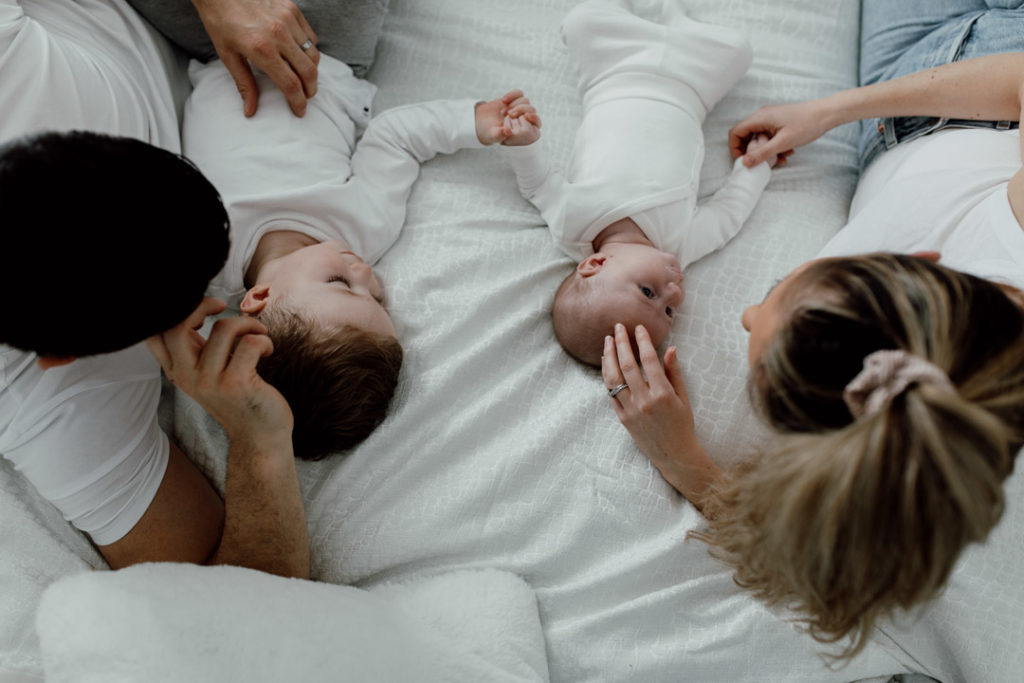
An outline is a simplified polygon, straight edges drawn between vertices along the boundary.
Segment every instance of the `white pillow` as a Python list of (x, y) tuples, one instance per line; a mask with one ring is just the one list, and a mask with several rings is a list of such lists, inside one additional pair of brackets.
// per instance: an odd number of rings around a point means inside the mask
[[(548, 671), (533, 591), (519, 578), (499, 571), (469, 571), (382, 590), (383, 596), (356, 588), (287, 579), (236, 567), (206, 567), (166, 563), (138, 565), (118, 572), (90, 572), (63, 578), (45, 591), (36, 619), (47, 682), (176, 681), (334, 681), (340, 678), (355, 681), (546, 681)], [(453, 614), (467, 622), (457, 633), (445, 626), (454, 622)], [(405, 609), (400, 601), (413, 603), (413, 609)]]

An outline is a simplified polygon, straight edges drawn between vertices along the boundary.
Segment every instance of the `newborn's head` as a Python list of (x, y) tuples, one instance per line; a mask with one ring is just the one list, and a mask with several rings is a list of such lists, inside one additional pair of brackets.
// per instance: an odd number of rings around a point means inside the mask
[(556, 293), (552, 315), (556, 339), (570, 355), (587, 365), (600, 366), (605, 336), (613, 334), (615, 323), (623, 323), (630, 332), (640, 323), (649, 330), (654, 346), (660, 346), (668, 336), (675, 314), (684, 300), (683, 279), (676, 256), (647, 245), (623, 243), (605, 244), (602, 250), (584, 259), (563, 282)]

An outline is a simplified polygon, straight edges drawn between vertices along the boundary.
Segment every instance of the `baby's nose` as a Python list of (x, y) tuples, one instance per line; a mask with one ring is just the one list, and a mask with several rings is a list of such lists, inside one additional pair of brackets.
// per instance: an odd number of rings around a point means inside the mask
[(368, 280), (372, 275), (372, 268), (364, 262), (360, 261), (349, 265), (350, 272), (354, 279), (363, 280)]
[(684, 289), (681, 287), (682, 279), (677, 282), (670, 282), (665, 289), (675, 305), (679, 305), (682, 301), (684, 296)]

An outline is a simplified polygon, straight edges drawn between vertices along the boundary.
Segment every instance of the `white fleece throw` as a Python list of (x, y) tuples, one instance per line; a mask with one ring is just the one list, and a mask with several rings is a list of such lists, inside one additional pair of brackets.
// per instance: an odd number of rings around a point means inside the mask
[(533, 592), (518, 576), (494, 570), (464, 571), (369, 591), (348, 587), (283, 578), (236, 567), (206, 567), (167, 563), (138, 565), (118, 572), (90, 572), (63, 578), (46, 590), (36, 620), (48, 683), (191, 682), (371, 681), (384, 683), (409, 681), (447, 683), (467, 681), (523, 682), (548, 681), (545, 647)]

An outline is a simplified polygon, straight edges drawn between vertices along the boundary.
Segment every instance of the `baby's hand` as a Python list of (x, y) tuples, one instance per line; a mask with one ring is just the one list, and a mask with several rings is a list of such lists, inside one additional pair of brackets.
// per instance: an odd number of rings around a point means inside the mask
[[(522, 118), (536, 128), (540, 128), (541, 122), (534, 108), (520, 90), (513, 90), (500, 98), (487, 102), (477, 103), (475, 110), (477, 136), (482, 144), (487, 145), (507, 141), (514, 133), (510, 122)], [(531, 142), (539, 137), (539, 131), (537, 131)], [(520, 142), (512, 144), (529, 144), (529, 142)]]
[[(771, 138), (765, 134), (757, 134), (751, 138), (747, 146), (747, 152), (752, 152), (765, 145)], [(772, 168), (776, 167), (778, 160), (778, 155), (771, 155), (764, 160)]]
[(537, 141), (540, 136), (540, 131), (537, 125), (534, 125), (526, 116), (522, 116), (515, 118), (511, 118), (506, 115), (505, 120), (505, 126), (510, 131), (510, 135), (500, 143), (506, 146), (524, 146), (529, 145)]

